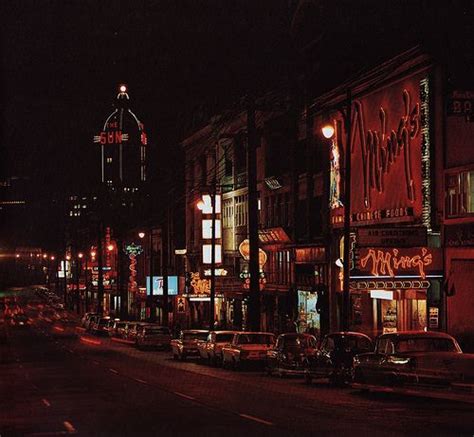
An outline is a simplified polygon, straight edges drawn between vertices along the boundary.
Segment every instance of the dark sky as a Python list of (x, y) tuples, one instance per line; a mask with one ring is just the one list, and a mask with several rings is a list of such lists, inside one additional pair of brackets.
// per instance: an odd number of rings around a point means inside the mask
[(27, 175), (35, 179), (38, 189), (55, 190), (59, 187), (74, 187), (98, 176), (98, 167), (94, 165), (95, 149), (92, 138), (109, 112), (119, 83), (124, 81), (129, 86), (133, 110), (145, 124), (152, 144), (166, 150), (177, 127), (177, 115), (199, 104), (216, 98), (229, 100), (245, 91), (248, 85), (268, 84), (268, 80), (283, 73), (291, 59), (291, 42), (288, 35), (288, 2), (284, 0), (237, 1), (233, 0), (148, 1), (138, 0), (3, 0), (2, 5), (2, 115), (1, 152), (4, 175)]

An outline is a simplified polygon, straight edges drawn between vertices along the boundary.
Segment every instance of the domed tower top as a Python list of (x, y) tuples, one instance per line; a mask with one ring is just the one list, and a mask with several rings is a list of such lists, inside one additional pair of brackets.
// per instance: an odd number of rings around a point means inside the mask
[(146, 180), (146, 153), (147, 137), (143, 125), (130, 108), (130, 98), (127, 85), (121, 84), (118, 89), (118, 93), (114, 105), (114, 111), (107, 117), (100, 133), (94, 137), (94, 142), (101, 144), (101, 170), (102, 182), (114, 190), (136, 191), (141, 183)]

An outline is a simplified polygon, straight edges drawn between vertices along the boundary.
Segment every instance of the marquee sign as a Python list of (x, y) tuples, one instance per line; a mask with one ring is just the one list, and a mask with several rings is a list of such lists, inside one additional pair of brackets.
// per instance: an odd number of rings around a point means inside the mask
[[(354, 226), (358, 225), (409, 222), (425, 223), (429, 217), (423, 218), (431, 212), (426, 209), (424, 197), (430, 193), (429, 172), (429, 82), (424, 76), (417, 75), (386, 87), (352, 102), (351, 137), (351, 221)], [(333, 178), (331, 196), (331, 218), (333, 226), (343, 225), (344, 206), (338, 200), (340, 196), (337, 186), (340, 177), (336, 171)], [(343, 155), (345, 146), (341, 139), (346, 135), (341, 133), (333, 142), (331, 159), (334, 161), (339, 155), (333, 152), (342, 149)], [(338, 115), (335, 119), (335, 125), (344, 126)], [(338, 165), (333, 163), (337, 171)]]

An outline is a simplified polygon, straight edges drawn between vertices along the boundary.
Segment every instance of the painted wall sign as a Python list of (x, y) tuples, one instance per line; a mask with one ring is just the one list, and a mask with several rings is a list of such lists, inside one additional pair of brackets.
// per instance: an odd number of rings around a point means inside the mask
[[(429, 90), (427, 79), (421, 75), (416, 75), (386, 87), (352, 102), (351, 177), (351, 221), (354, 226), (358, 225), (422, 221), (425, 191), (430, 194), (429, 173), (425, 168), (429, 163), (429, 114), (428, 110)], [(331, 222), (335, 227), (343, 225), (343, 206), (337, 208), (337, 190), (331, 193)], [(335, 119), (340, 121), (340, 116), (335, 114)], [(345, 131), (340, 137), (345, 139)]]
[(442, 254), (440, 249), (420, 247), (414, 248), (360, 248), (359, 253), (357, 269), (362, 272), (375, 277), (384, 276), (395, 277), (405, 275), (414, 275), (425, 279), (428, 274), (442, 272)]
[(456, 90), (448, 97), (447, 104), (447, 114), (457, 116), (468, 116), (473, 114), (474, 110), (474, 91), (464, 91)]
[(445, 240), (445, 245), (451, 247), (474, 246), (474, 223), (468, 223), (464, 224), (454, 225), (449, 225), (445, 226), (444, 230)]
[(397, 227), (384, 227), (382, 228), (359, 228), (357, 231), (357, 246), (362, 247), (417, 247), (426, 246), (427, 242), (427, 232), (425, 227)]

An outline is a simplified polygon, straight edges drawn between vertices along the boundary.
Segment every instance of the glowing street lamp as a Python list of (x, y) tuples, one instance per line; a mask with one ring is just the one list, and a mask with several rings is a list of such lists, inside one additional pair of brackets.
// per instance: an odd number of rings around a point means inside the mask
[(55, 256), (53, 254), (50, 258), (51, 261), (54, 261), (55, 260)]
[(110, 252), (114, 250), (114, 246), (113, 244), (109, 244), (107, 247), (107, 250)]
[(334, 126), (331, 124), (327, 124), (321, 128), (323, 136), (327, 139), (329, 139), (333, 137), (335, 132)]
[(143, 239), (145, 236), (146, 235), (145, 232), (139, 232), (138, 235), (140, 239)]
[(119, 89), (121, 93), (126, 93), (127, 89), (126, 85), (121, 85)]
[(82, 259), (84, 255), (82, 255), (84, 254), (80, 252), (79, 254), (78, 252), (78, 258), (81, 259)]

